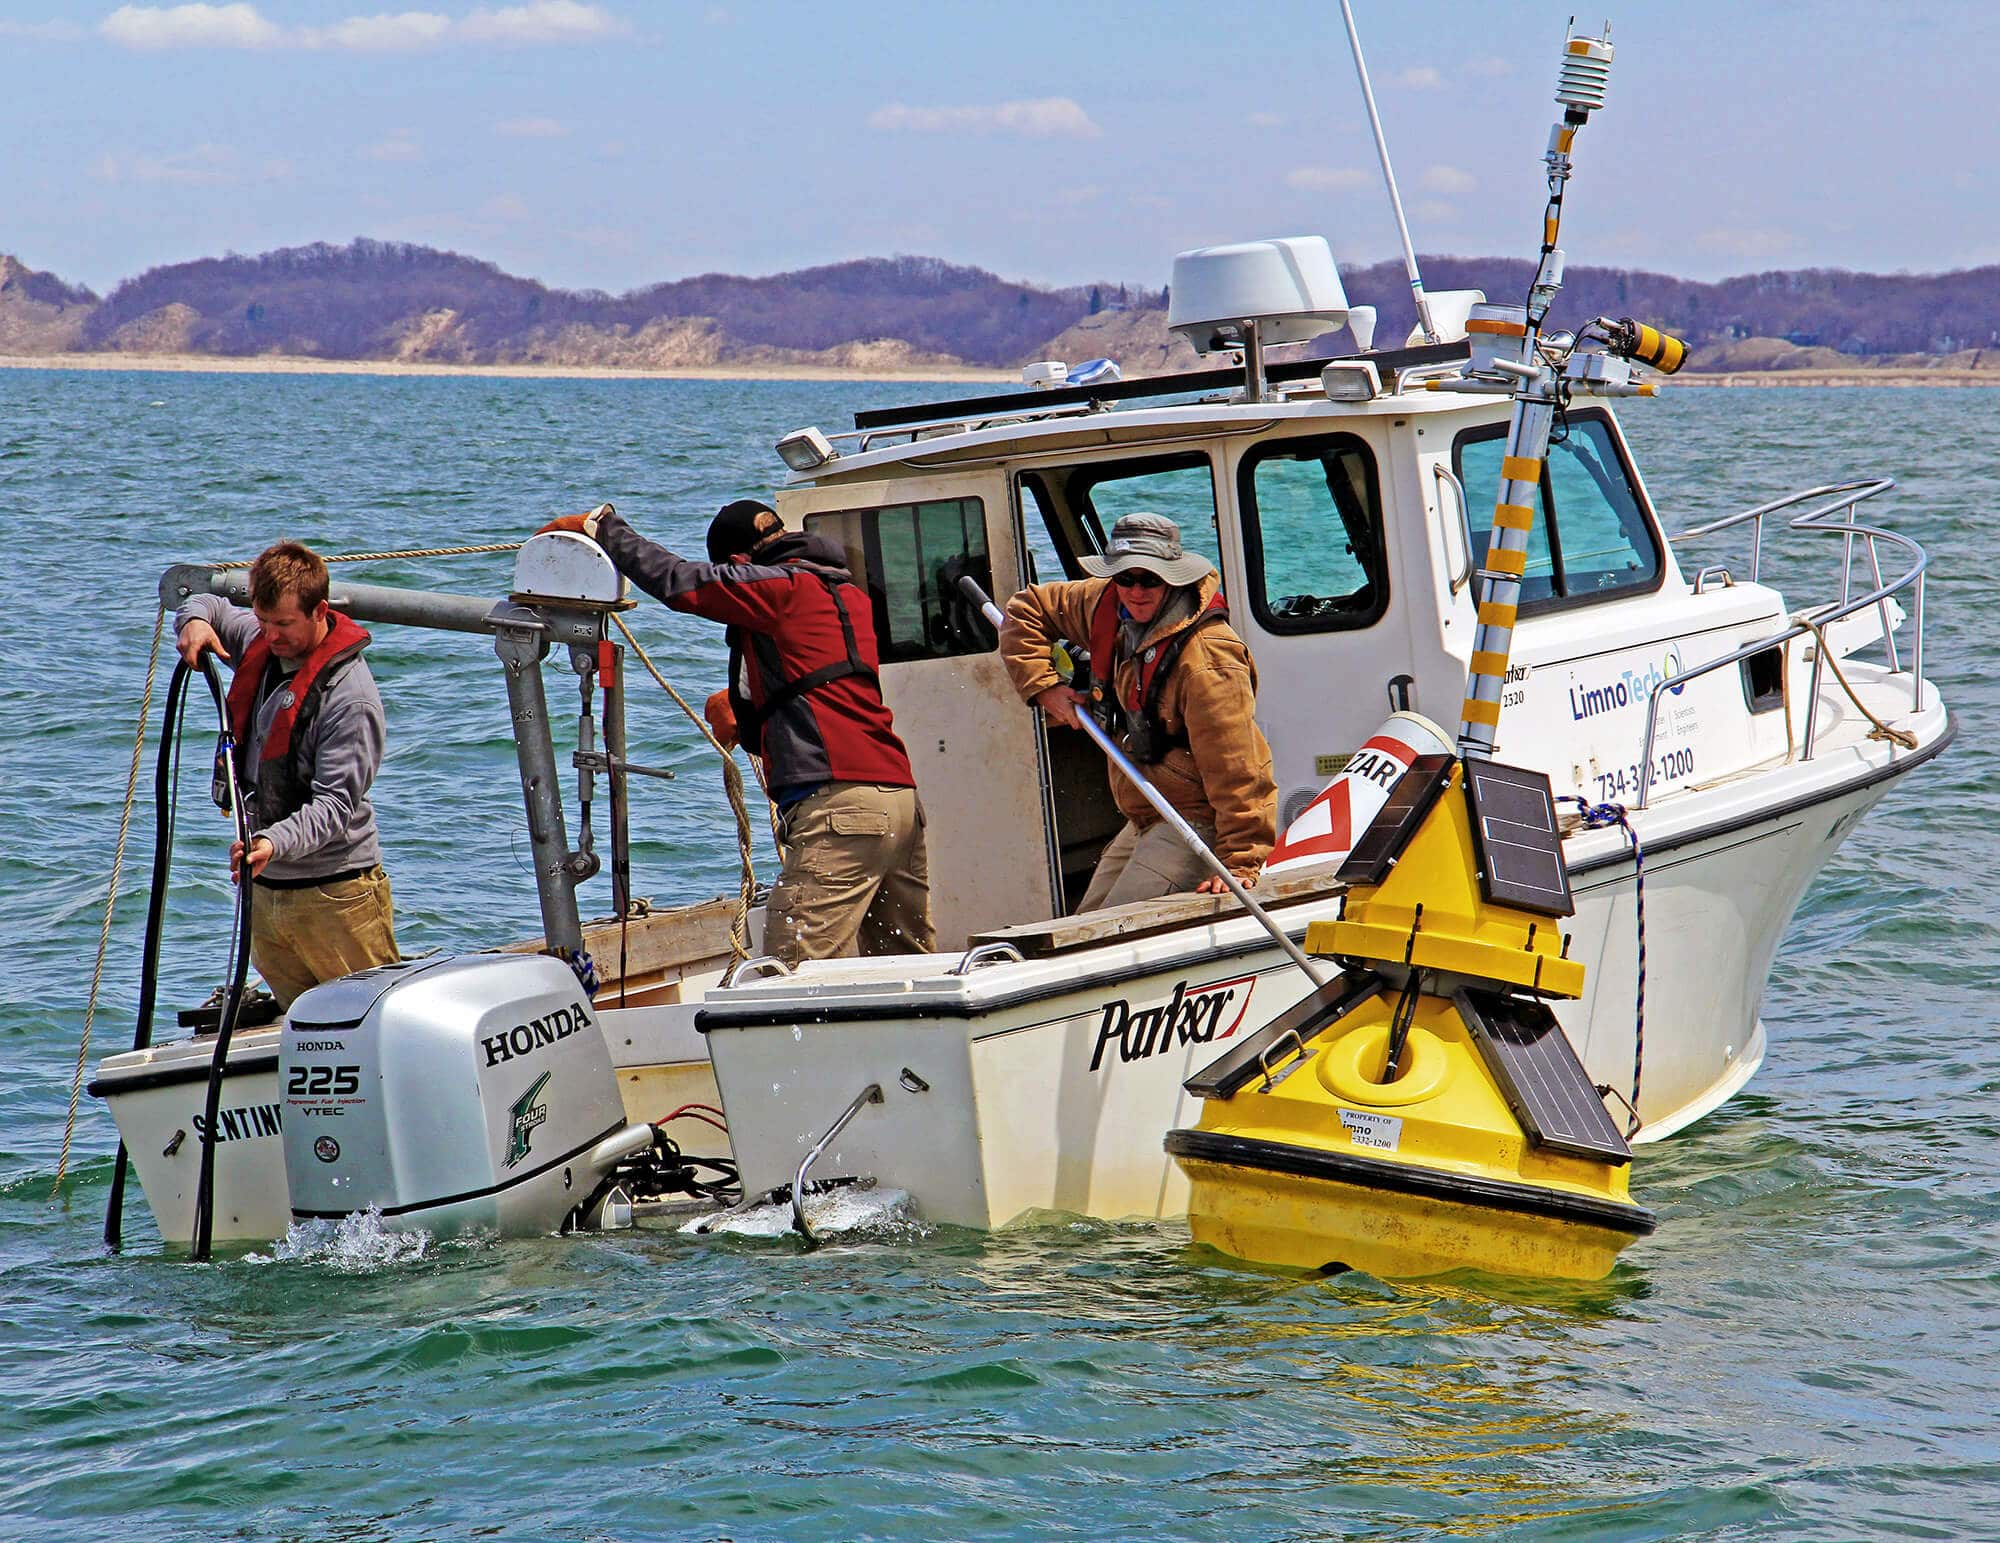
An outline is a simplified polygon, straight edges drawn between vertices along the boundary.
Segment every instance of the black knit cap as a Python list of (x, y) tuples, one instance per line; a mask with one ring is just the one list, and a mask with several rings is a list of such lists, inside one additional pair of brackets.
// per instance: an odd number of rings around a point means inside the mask
[(713, 519), (707, 533), (707, 552), (712, 563), (727, 563), (736, 553), (753, 553), (760, 541), (778, 533), (780, 527), (758, 532), (759, 516), (769, 515), (776, 522), (775, 512), (768, 504), (752, 499), (743, 499), (725, 505)]

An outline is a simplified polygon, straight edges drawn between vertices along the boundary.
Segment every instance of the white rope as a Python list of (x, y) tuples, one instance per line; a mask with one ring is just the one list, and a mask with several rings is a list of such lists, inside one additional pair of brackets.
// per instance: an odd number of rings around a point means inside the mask
[(49, 1196), (52, 1200), (59, 1194), (66, 1174), (104, 966), (118, 892), (149, 716), (166, 611), (157, 609), (145, 685), (131, 755), (112, 872), (109, 881), (102, 926), (68, 1104), (68, 1109), (56, 1176)]
[[(748, 914), (754, 900), (755, 878), (752, 863), (752, 839), (743, 780), (729, 748), (723, 746), (706, 723), (656, 667), (622, 619), (614, 614), (612, 618), (632, 651), (660, 686), (670, 695), (723, 760), (725, 785), (737, 828), (740, 869), (740, 892), (738, 908), (731, 925), (731, 949), (740, 960), (749, 956)], [(776, 829), (776, 812), (773, 808), (772, 819)]]

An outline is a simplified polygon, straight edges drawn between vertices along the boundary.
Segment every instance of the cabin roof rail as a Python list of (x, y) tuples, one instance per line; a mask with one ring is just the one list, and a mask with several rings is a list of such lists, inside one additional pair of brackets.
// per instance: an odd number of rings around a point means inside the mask
[[(902, 407), (865, 410), (854, 415), (857, 431), (984, 419), (1004, 415), (1043, 417), (1062, 406), (1090, 406), (1175, 395), (1241, 390), (1247, 377), (1242, 365), (1144, 377), (1092, 385), (1003, 394)], [(1463, 341), (1341, 356), (1372, 361), (1385, 378), (1399, 371), (1425, 365), (1458, 365), (1470, 358), (1469, 344)], [(1308, 358), (1266, 364), (1264, 379), (1272, 385), (1317, 377), (1333, 358)]]

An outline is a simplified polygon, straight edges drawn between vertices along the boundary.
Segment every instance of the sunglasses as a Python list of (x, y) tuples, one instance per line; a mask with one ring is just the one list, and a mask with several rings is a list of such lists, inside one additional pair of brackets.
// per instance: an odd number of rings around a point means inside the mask
[(1157, 575), (1145, 570), (1130, 570), (1113, 575), (1112, 583), (1119, 588), (1143, 590), (1157, 590), (1165, 587), (1165, 581)]

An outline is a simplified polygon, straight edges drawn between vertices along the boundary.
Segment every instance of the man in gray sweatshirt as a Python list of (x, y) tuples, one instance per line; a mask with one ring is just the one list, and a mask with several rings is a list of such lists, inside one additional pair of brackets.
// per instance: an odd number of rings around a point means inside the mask
[(284, 1009), (312, 985), (397, 959), (390, 891), (368, 794), (384, 753), (385, 725), (379, 693), (361, 653), (370, 637), (350, 618), (328, 606), (329, 580), (325, 562), (303, 545), (283, 541), (262, 552), (249, 571), (250, 611), (211, 594), (191, 596), (176, 615), (177, 649), (191, 665), (208, 649), (232, 664), (234, 675), (227, 704), (238, 748), (238, 775), (249, 840), (231, 845), (232, 876), (246, 863), (253, 879), (251, 960)]

